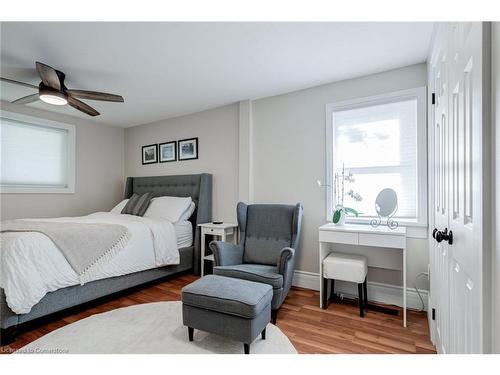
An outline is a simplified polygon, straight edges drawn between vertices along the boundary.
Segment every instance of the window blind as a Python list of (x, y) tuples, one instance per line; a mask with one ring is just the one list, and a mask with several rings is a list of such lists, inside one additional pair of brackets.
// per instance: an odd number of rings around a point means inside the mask
[(363, 200), (359, 202), (348, 196), (344, 196), (344, 205), (356, 209), (362, 213), (360, 216), (377, 216), (374, 205), (377, 194), (384, 188), (391, 188), (395, 190), (398, 196), (398, 210), (395, 217), (413, 219), (418, 218), (417, 129), (417, 99), (410, 99), (390, 103), (366, 106), (344, 110), (337, 110), (333, 113), (334, 159), (334, 166), (335, 172), (339, 172), (344, 164), (347, 173), (351, 172), (354, 176), (354, 183), (346, 183), (346, 192), (351, 189), (362, 196)]
[(0, 182), (2, 186), (23, 187), (49, 187), (64, 188), (68, 186), (69, 157), (68, 152), (69, 132), (65, 129), (32, 124), (6, 118), (0, 118), (0, 145), (1, 149), (0, 170)]

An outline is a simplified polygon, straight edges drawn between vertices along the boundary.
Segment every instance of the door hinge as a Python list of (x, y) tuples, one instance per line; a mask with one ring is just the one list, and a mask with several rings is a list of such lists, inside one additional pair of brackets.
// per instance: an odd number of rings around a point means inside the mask
[(432, 320), (435, 320), (436, 316), (436, 312), (435, 308), (432, 308)]
[(435, 93), (432, 93), (431, 96), (431, 104), (434, 105), (435, 103)]

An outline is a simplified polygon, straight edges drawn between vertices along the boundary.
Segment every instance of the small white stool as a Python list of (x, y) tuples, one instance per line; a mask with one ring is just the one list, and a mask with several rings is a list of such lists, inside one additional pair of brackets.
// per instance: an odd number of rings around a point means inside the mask
[(368, 302), (366, 276), (367, 278), (367, 261), (366, 257), (360, 255), (339, 253), (330, 253), (323, 261), (322, 265), (323, 269), (323, 308), (326, 309), (329, 298), (327, 296), (328, 279), (329, 280), (331, 289), (330, 294), (330, 298), (334, 298), (334, 281), (337, 280), (358, 283), (358, 294), (360, 313), (360, 317), (364, 317), (364, 309)]

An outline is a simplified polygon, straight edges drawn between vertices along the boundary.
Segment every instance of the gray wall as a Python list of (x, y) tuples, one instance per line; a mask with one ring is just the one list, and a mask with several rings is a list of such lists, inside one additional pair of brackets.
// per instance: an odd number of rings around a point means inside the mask
[(76, 185), (74, 194), (1, 194), (1, 220), (18, 218), (39, 217), (77, 216), (110, 209), (122, 198), (124, 183), (123, 156), (124, 130), (120, 128), (96, 124), (88, 121), (25, 106), (14, 105), (7, 102), (1, 102), (2, 110), (68, 123), (76, 126)]
[[(238, 134), (239, 112), (237, 103), (222, 107), (193, 114), (125, 129), (125, 176), (142, 176), (188, 174), (205, 172), (213, 174), (213, 215), (214, 219), (225, 221), (235, 221), (235, 209), (238, 197)], [(198, 137), (198, 143), (199, 159), (146, 165), (141, 165), (141, 146), (150, 144), (168, 142), (193, 137)]]
[(493, 277), (493, 286), (492, 290), (493, 296), (493, 311), (491, 315), (493, 318), (493, 331), (492, 335), (493, 339), (492, 351), (495, 353), (500, 353), (500, 322), (498, 318), (500, 315), (500, 23), (495, 21), (492, 25), (492, 115), (493, 133), (495, 134), (493, 151), (495, 154), (492, 160), (494, 165), (493, 182), (493, 193), (496, 205), (494, 217), (493, 236), (492, 273)]
[[(253, 162), (254, 184), (253, 189), (255, 202), (275, 202), (292, 203), (300, 201), (304, 206), (304, 217), (301, 252), (297, 269), (318, 273), (318, 227), (325, 223), (325, 193), (316, 185), (316, 179), (325, 179), (325, 105), (330, 102), (373, 95), (410, 88), (426, 86), (427, 81), (426, 64), (421, 64), (387, 72), (325, 85), (278, 96), (253, 101), (253, 125), (254, 139)], [(408, 239), (408, 280), (412, 286), (416, 274), (427, 270), (428, 258), (428, 244), (426, 239)], [(369, 280), (398, 285), (402, 282), (400, 272), (375, 269), (370, 269)], [(419, 285), (426, 288), (426, 281), (421, 280)]]

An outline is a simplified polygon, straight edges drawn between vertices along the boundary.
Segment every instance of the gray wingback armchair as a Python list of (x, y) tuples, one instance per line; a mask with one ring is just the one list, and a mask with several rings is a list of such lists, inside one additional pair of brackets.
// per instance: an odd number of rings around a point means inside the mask
[(272, 312), (272, 321), (276, 324), (277, 312), (285, 299), (292, 284), (298, 250), (303, 208), (299, 202), (295, 205), (263, 204), (248, 205), (241, 202), (237, 206), (237, 216), (240, 233), (240, 240), (238, 245), (220, 241), (211, 241), (210, 246), (215, 258), (215, 263), (213, 273), (217, 275), (242, 279), (268, 284), (273, 287)]

